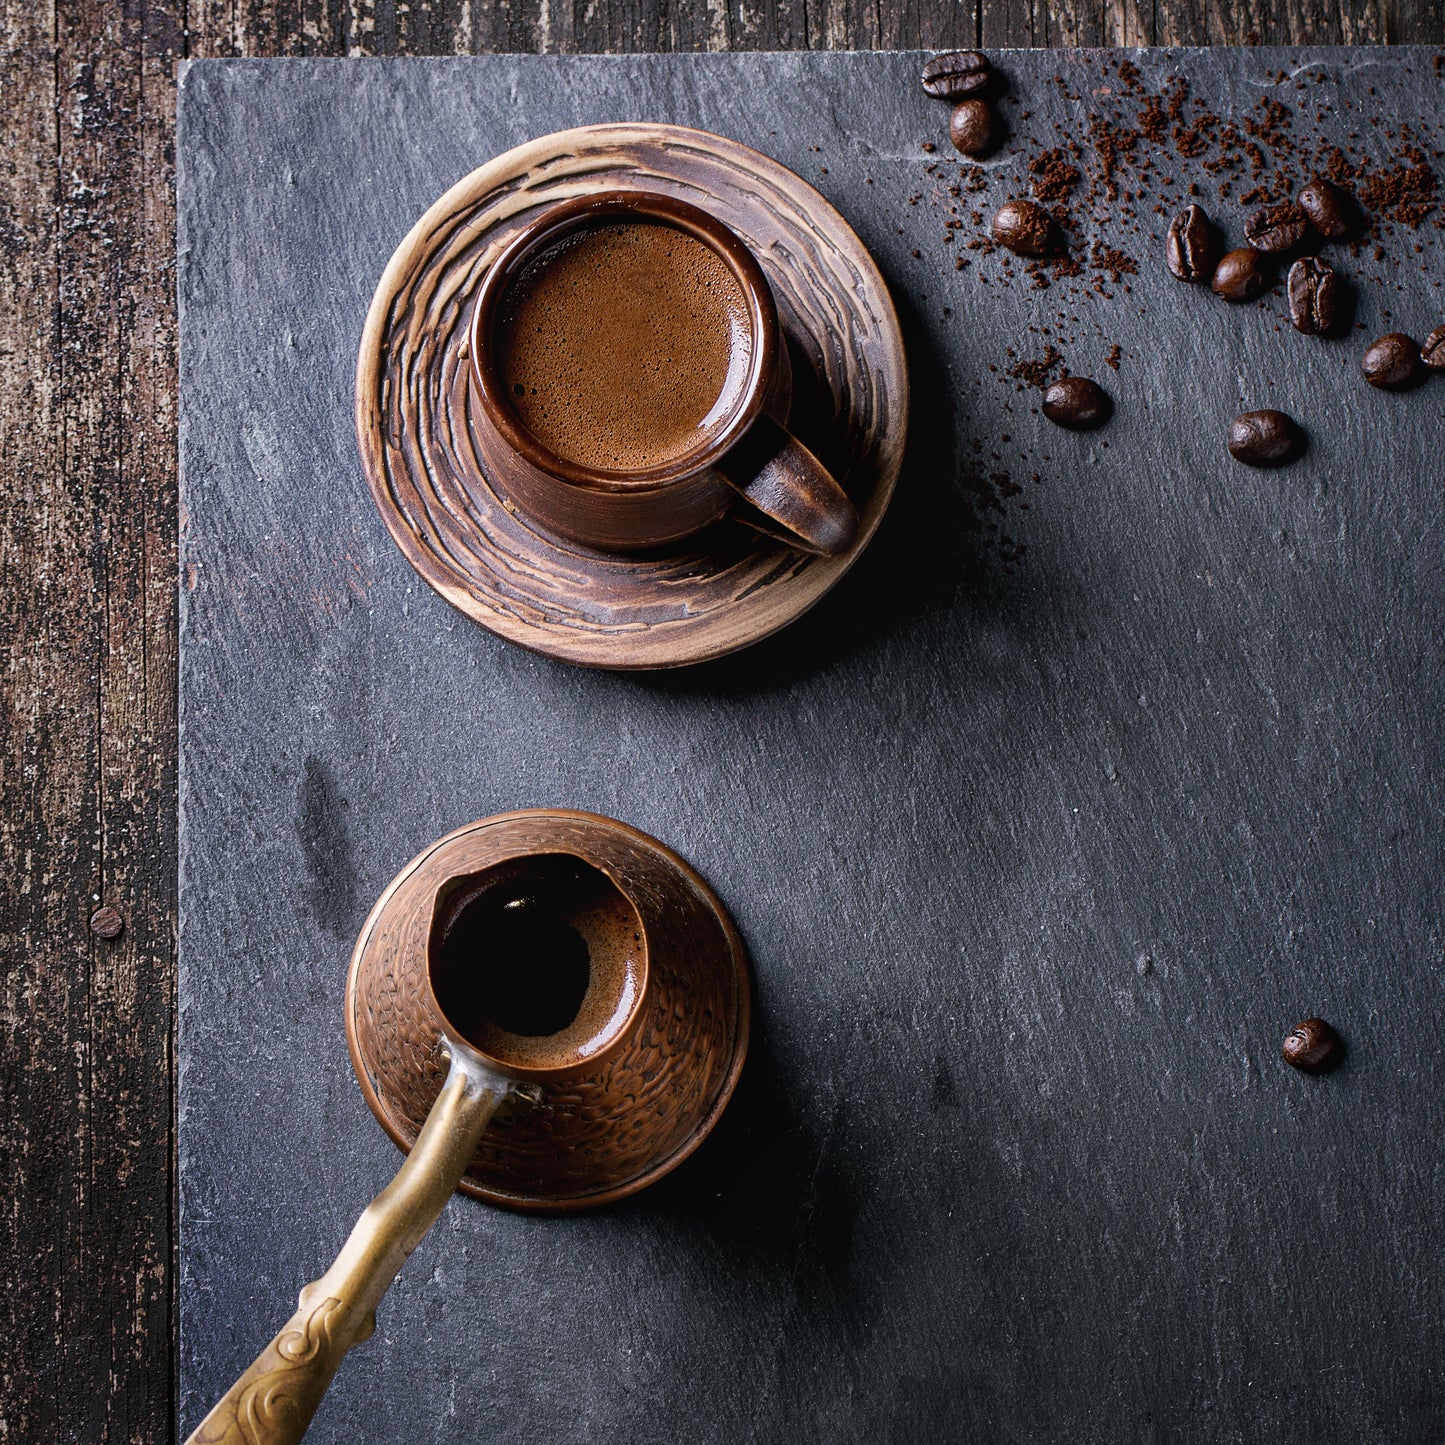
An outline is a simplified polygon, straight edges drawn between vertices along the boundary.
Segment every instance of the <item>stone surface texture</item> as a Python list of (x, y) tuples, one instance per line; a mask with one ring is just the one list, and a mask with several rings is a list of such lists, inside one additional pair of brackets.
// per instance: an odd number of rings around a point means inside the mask
[[(353, 1080), (341, 1026), (347, 955), (373, 898), (423, 844), (471, 818), (546, 803), (614, 814), (673, 845), (716, 886), (748, 941), (756, 978), (753, 1055), (719, 1132), (676, 1176), (621, 1206), (576, 1219), (531, 1219), (456, 1198), (382, 1303), (375, 1337), (348, 1358), (311, 1432), (315, 1441), (597, 1442), (1433, 1439), (1445, 1435), (1441, 954), (1445, 897), (1440, 452), (1445, 385), (1387, 397), (1358, 378), (1358, 342), (1298, 337), (1278, 295), (1233, 309), (1164, 271), (1162, 216), (1127, 241), (1140, 270), (1076, 303), (985, 256), (955, 272), (935, 191), (948, 110), (921, 95), (916, 54), (193, 63), (181, 77), (178, 167), (182, 358), (179, 1180), (180, 1429), (190, 1429), (287, 1316), (398, 1160)], [(352, 426), (352, 368), (365, 309), (390, 252), (436, 195), (488, 157), (547, 129), (625, 118), (677, 122), (725, 132), (800, 170), (856, 227), (892, 285), (909, 343), (915, 397), (911, 451), (892, 511), (863, 561), (812, 614), (759, 649), (678, 675), (604, 675), (537, 658), (475, 627), (425, 588), (384, 532), (362, 483)], [(1219, 112), (1253, 106), (1272, 72), (1321, 71), (1341, 138), (1370, 113), (1439, 124), (1445, 89), (1431, 54), (1254, 51), (1135, 54), (1147, 85), (1181, 74)], [(1005, 373), (1059, 309), (1079, 314), (1068, 363), (1106, 383), (1117, 411), (1097, 434), (1059, 432)], [(1016, 99), (1010, 127), (1046, 139), (1106, 77), (1098, 53), (996, 55)], [(1360, 285), (1358, 337), (1440, 323), (1441, 233), (1426, 226), (1392, 286)], [(1291, 412), (1311, 435), (1305, 458), (1275, 473), (1239, 468), (1223, 445), (1233, 415), (1264, 404)], [(1328, 1017), (1349, 1045), (1339, 1072), (1311, 1080), (1282, 1064), (1279, 1038), (1305, 1014)], [(1021, 138), (987, 160), (994, 199), (1029, 186)]]

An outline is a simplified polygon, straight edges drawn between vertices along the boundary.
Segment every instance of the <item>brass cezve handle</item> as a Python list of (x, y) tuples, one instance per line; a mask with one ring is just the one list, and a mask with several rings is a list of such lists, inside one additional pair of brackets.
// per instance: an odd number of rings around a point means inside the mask
[(303, 1287), (295, 1314), (188, 1438), (187, 1445), (292, 1445), (301, 1440), (346, 1351), (372, 1335), (377, 1304), (411, 1253), (440, 1214), (473, 1157), (479, 1138), (514, 1085), (492, 1071), (468, 1051), (443, 1041), (451, 1057), (447, 1078), (412, 1148), (393, 1179), (364, 1211), (333, 1264), (321, 1278)]

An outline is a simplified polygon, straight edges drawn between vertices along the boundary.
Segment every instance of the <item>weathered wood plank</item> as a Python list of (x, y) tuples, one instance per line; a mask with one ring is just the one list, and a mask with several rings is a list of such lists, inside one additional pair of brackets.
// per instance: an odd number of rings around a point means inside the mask
[(881, 7), (879, 21), (884, 47), (891, 49), (950, 49), (971, 48), (979, 44), (979, 14), (974, 0), (901, 0), (895, 4)]
[(1111, 36), (1107, 20), (1107, 0), (1056, 0), (1049, 8), (1044, 43), (1051, 46), (1085, 47), (1119, 43)]
[[(0, 678), (6, 757), (0, 781), (0, 863), (13, 883), (0, 922), (5, 971), (0, 998), (0, 1084), (15, 1103), (0, 1135), (12, 1185), (0, 1241), (12, 1277), (27, 1281), (0, 1306), (0, 1439), (168, 1439), (170, 1431), (169, 1298), (170, 1024), (174, 911), (174, 422), (176, 401), (171, 191), (174, 61), (184, 54), (441, 54), (496, 50), (672, 50), (1134, 43), (1445, 42), (1443, 0), (1055, 0), (625, 0), (200, 0), (108, 6), (89, 0), (42, 6), (0, 1), (0, 454), (8, 484), (0, 510)], [(85, 922), (97, 896), (120, 907), (128, 927), (116, 942), (92, 939)]]
[(0, 76), (5, 144), (0, 172), (0, 460), (7, 483), (0, 532), (5, 584), (0, 590), (0, 734), (5, 742), (0, 857), (9, 884), (0, 929), (5, 969), (0, 1005), (0, 1086), (8, 1104), (0, 1131), (0, 1166), (11, 1183), (0, 1223), (0, 1246), (13, 1286), (0, 1303), (0, 1332), (6, 1355), (0, 1416), (16, 1439), (53, 1439), (68, 1414), (62, 1352), (66, 1293), (77, 1274), (88, 1167), (81, 1135), (87, 1131), (86, 988), (93, 953), (85, 923), (99, 871), (91, 795), (97, 775), (92, 669), (98, 648), (88, 590), (76, 587), (86, 554), (84, 499), (69, 495), (56, 427), (57, 379), (51, 364), (60, 303), (55, 255), (61, 222), (55, 200), (58, 117), (54, 106), (54, 15), (18, 0), (0, 10)]
[[(804, 0), (784, 0), (780, 3), (756, 3), (752, 0), (729, 0), (726, 12), (726, 26), (721, 28), (720, 40), (731, 40), (729, 45), (714, 44), (699, 48), (717, 49), (722, 48), (754, 50), (785, 50), (806, 48), (808, 17)], [(681, 45), (674, 48), (695, 48)]]
[[(1168, 0), (1168, 4), (1156, 0), (1155, 43), (1168, 45), (1277, 44), (1373, 44), (1387, 39), (1383, 0), (1341, 0), (1335, 4), (1324, 4), (1317, 0)], [(1412, 35), (1411, 39), (1428, 40), (1434, 37), (1424, 33)], [(1437, 11), (1436, 34), (1440, 31)]]
[[(174, 878), (174, 324), (169, 167), (172, 97), (166, 14), (86, 6), (34, 11), (17, 5), (4, 12), (5, 239), (0, 450), (11, 486), (4, 511), (3, 700), (7, 749), (0, 844), (6, 875), (20, 882), (3, 917), (5, 1095), (14, 1102), (4, 1145), (11, 1187), (3, 1250), (20, 1287), (7, 1292), (3, 1335), (8, 1369), (0, 1420), (10, 1439), (146, 1440), (169, 1418), (170, 1060)], [(119, 908), (128, 926), (114, 942), (93, 938), (86, 921), (101, 899)]]
[(881, 19), (876, 0), (806, 0), (808, 47), (815, 49), (867, 49), (881, 46)]
[[(178, 11), (65, 4), (57, 12), (58, 181), (68, 222), (57, 253), (61, 302), (57, 341), (66, 479), (84, 503), (98, 651), (84, 671), (93, 679), (98, 771), (92, 792), (100, 892), (128, 921), (120, 939), (95, 945), (86, 999), (89, 1186), (82, 1255), (84, 1288), (66, 1290), (72, 1339), (99, 1344), (109, 1379), (126, 1381), (124, 1390), (76, 1389), (75, 1403), (92, 1439), (145, 1441), (169, 1403), (169, 1144), (175, 810), (175, 358), (172, 163), (174, 96), (170, 77), (181, 34)], [(86, 1344), (81, 1369), (66, 1368), (79, 1387), (93, 1346)]]
[(1445, 44), (1445, 0), (1383, 0), (1383, 32), (1380, 39), (1392, 44)]
[(978, 42), (983, 48), (1032, 47), (1043, 43), (1044, 12), (1039, 0), (980, 0)]

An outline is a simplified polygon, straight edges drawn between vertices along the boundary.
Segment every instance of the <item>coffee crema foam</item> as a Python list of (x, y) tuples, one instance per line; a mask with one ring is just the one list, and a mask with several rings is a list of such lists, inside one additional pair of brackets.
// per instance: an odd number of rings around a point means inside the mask
[(557, 457), (585, 468), (626, 473), (666, 466), (701, 448), (732, 417), (747, 382), (752, 352), (751, 314), (746, 293), (726, 263), (709, 246), (668, 225), (643, 221), (600, 224), (564, 238), (525, 265), (503, 297), (493, 338), (505, 395), (520, 424)]

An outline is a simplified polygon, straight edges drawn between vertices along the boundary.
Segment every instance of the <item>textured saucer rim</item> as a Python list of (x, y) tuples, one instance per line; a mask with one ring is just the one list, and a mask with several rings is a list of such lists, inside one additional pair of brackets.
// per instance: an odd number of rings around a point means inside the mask
[(746, 1058), (751, 1029), (751, 982), (745, 947), (731, 916), (711, 886), (691, 864), (657, 838), (621, 820), (583, 810), (533, 807), (494, 814), (453, 830), (424, 848), (395, 875), (370, 910), (352, 951), (344, 994), (345, 1030), (351, 1067), (370, 1111), (391, 1141), (406, 1154), (415, 1142), (396, 1126), (370, 1081), (355, 1029), (356, 985), (364, 950), (376, 923), (394, 895), (413, 874), (443, 848), (460, 839), (492, 827), (520, 820), (559, 820), (626, 834), (633, 842), (659, 856), (680, 873), (715, 916), (721, 928), (734, 981), (737, 1008), (729, 1066), (722, 1083), (683, 1144), (636, 1175), (588, 1194), (557, 1197), (504, 1190), (486, 1185), (464, 1174), (457, 1191), (498, 1207), (531, 1214), (566, 1214), (599, 1207), (628, 1197), (667, 1175), (689, 1158), (710, 1134), (733, 1096)]
[[(358, 353), (355, 393), (355, 423), (367, 487), (386, 530), (416, 572), (447, 602), (493, 633), (528, 650), (579, 666), (618, 671), (662, 670), (708, 662), (752, 646), (798, 620), (832, 590), (868, 547), (891, 503), (900, 476), (906, 444), (909, 389), (907, 355), (892, 294), (870, 251), (837, 207), (788, 166), (738, 140), (696, 128), (654, 122), (613, 122), (575, 127), (534, 138), (509, 149), (457, 181), (423, 213), (389, 259), (369, 306)], [(520, 175), (591, 147), (603, 150), (630, 142), (658, 146), (703, 142), (736, 153), (725, 160), (747, 177), (747, 166), (782, 175), (808, 197), (820, 224), (813, 228), (834, 238), (867, 281), (867, 292), (896, 364), (896, 393), (869, 491), (858, 503), (861, 521), (854, 544), (837, 557), (805, 556), (760, 533), (757, 545), (797, 559), (788, 582), (754, 588), (724, 607), (659, 623), (640, 622), (615, 630), (554, 626), (518, 617), (440, 568), (432, 549), (410, 534), (384, 476), (385, 428), (379, 424), (378, 405), (389, 375), (385, 354), (388, 321), (402, 282), (427, 262), (439, 229), (471, 211)], [(565, 563), (590, 554), (532, 522), (528, 526), (539, 549)], [(480, 528), (471, 539), (505, 571), (516, 559)], [(718, 626), (718, 617), (754, 614), (752, 625), (729, 631)], [(485, 485), (505, 511), (518, 512), (484, 472)], [(780, 608), (767, 609), (774, 589), (788, 587)], [(400, 445), (416, 449), (410, 431)], [(887, 368), (869, 360), (875, 376)]]

